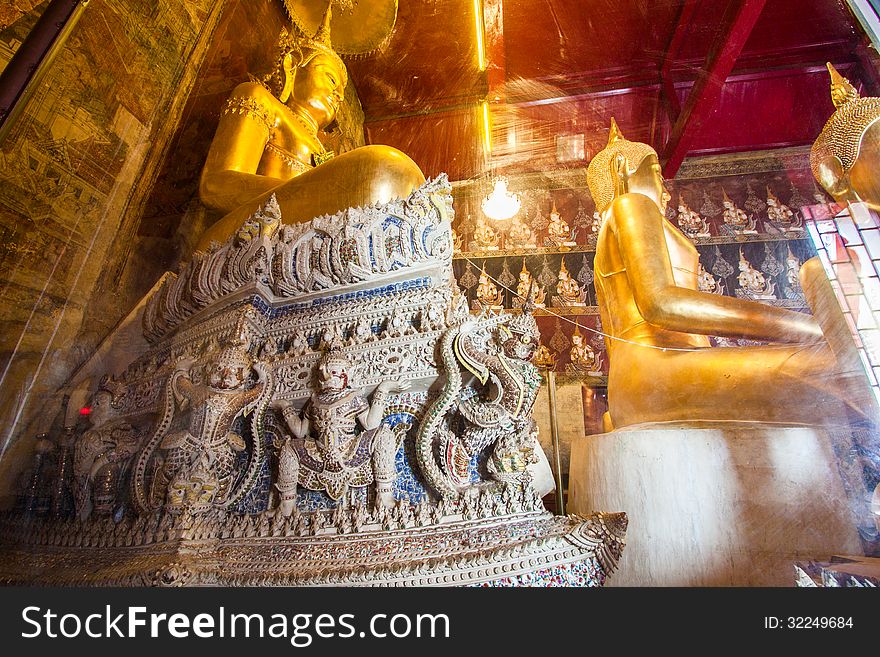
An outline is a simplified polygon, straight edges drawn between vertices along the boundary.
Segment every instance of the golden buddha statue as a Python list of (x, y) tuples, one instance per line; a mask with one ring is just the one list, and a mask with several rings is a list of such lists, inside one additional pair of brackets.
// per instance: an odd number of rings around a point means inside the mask
[(477, 225), (473, 234), (474, 239), (471, 250), (497, 251), (499, 248), (499, 233), (493, 228), (481, 217), (477, 221)]
[(704, 268), (702, 262), (698, 262), (698, 291), (714, 294), (723, 294), (724, 284), (722, 280), (716, 280), (714, 276)]
[(831, 97), (836, 110), (829, 119), (812, 147), (810, 156), (811, 168), (816, 179), (837, 202), (842, 204), (862, 202), (875, 211), (880, 211), (880, 177), (876, 174), (880, 167), (880, 98), (872, 97), (861, 98), (853, 85), (828, 62), (827, 66), (831, 77)]
[(330, 11), (329, 7), (314, 37), (282, 31), (279, 41), (279, 54), (273, 70), (260, 81), (242, 83), (235, 88), (227, 102), (209, 151), (200, 182), (200, 197), (208, 207), (224, 215), (203, 233), (197, 247), (204, 250), (213, 241), (223, 242), (274, 193), (285, 223), (305, 222), (324, 214), (333, 214), (350, 207), (359, 207), (405, 197), (425, 181), (418, 166), (406, 155), (391, 147), (376, 145), (362, 147), (334, 157), (323, 148), (317, 132), (331, 124), (342, 101), (347, 79), (346, 67), (330, 44)]
[(601, 376), (602, 372), (601, 370), (602, 362), (601, 355), (596, 354), (590, 345), (586, 343), (582, 334), (578, 323), (572, 336), (572, 345), (569, 353), (570, 363), (568, 367), (569, 371), (586, 374), (589, 376)]
[[(657, 154), (649, 145), (627, 141), (612, 120), (609, 143), (588, 165), (588, 185), (604, 220), (597, 244), (594, 272), (598, 303), (610, 361), (607, 429), (648, 422), (705, 420), (710, 421), (739, 420), (815, 424), (849, 420), (850, 414), (861, 415), (870, 397), (858, 359), (835, 342), (834, 352), (824, 341), (822, 329), (811, 316), (738, 298), (700, 292), (698, 288), (699, 255), (693, 243), (665, 218), (662, 176)], [(801, 279), (813, 306), (834, 297), (820, 263), (813, 259), (802, 268)], [(787, 343), (752, 347), (712, 348), (708, 338), (713, 336)]]
[(571, 276), (566, 267), (565, 260), (566, 259), (562, 258), (556, 287), (557, 295), (554, 299), (554, 305), (558, 307), (585, 306), (586, 293), (581, 288), (578, 282)]
[(559, 248), (569, 248), (576, 245), (574, 238), (574, 234), (567, 222), (561, 216), (554, 203), (551, 210), (548, 231), (547, 246)]
[(749, 261), (745, 258), (742, 248), (739, 249), (739, 270), (738, 281), (740, 288), (735, 291), (738, 297), (756, 300), (768, 300), (775, 299), (775, 285), (773, 281), (767, 280), (762, 272), (754, 268)]
[(533, 277), (526, 266), (525, 258), (523, 258), (522, 267), (520, 274), (516, 292), (517, 296), (517, 306), (522, 306), (529, 297), (533, 305), (541, 308), (545, 307), (545, 292), (542, 286), (536, 284)]
[(725, 225), (729, 227), (737, 234), (757, 234), (755, 228), (756, 222), (754, 218), (750, 218), (744, 211), (737, 207), (722, 187), (723, 203), (723, 220)]
[(768, 220), (780, 226), (785, 232), (803, 232), (802, 221), (789, 206), (785, 205), (781, 201), (768, 186), (767, 189), (767, 212)]
[(535, 236), (531, 228), (524, 222), (516, 216), (514, 216), (508, 232), (509, 247), (516, 249), (532, 249), (536, 248)]
[(484, 262), (480, 275), (476, 293), (478, 305), (478, 309), (482, 309), (499, 310), (503, 309), (503, 293), (497, 287), (489, 277), (486, 271)]
[(677, 219), (678, 225), (687, 236), (692, 238), (701, 238), (710, 237), (709, 228), (707, 222), (696, 212), (691, 209), (680, 194), (679, 199)]

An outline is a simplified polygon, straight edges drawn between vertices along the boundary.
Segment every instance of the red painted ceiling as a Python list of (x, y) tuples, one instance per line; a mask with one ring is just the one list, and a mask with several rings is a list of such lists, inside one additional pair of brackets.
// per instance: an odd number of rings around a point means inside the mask
[[(740, 7), (761, 0), (484, 0), (489, 71), (478, 71), (472, 0), (400, 0), (399, 18), (389, 45), (380, 53), (348, 63), (364, 109), (368, 142), (392, 144), (412, 155), (429, 176), (446, 170), (453, 180), (478, 176), (488, 168), (482, 149), (480, 102), (489, 99), (493, 126), (492, 167), (519, 170), (544, 170), (562, 165), (556, 161), (556, 135), (584, 134), (587, 159), (604, 141), (610, 116), (615, 116), (628, 137), (648, 141), (663, 154), (677, 115), (663, 87), (683, 105), (694, 83), (706, 74), (707, 62), (729, 36), (732, 19)], [(707, 107), (702, 128), (693, 132), (685, 146), (690, 154), (747, 150), (811, 143), (832, 110), (823, 62), (829, 60), (873, 92), (876, 74), (859, 28), (842, 0), (766, 0), (723, 87), (716, 107)]]

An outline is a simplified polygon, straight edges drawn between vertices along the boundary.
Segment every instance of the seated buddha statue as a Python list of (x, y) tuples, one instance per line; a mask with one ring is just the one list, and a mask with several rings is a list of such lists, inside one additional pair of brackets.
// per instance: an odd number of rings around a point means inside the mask
[(566, 267), (565, 260), (566, 259), (562, 258), (556, 287), (557, 295), (554, 299), (554, 304), (558, 307), (581, 306), (585, 306), (586, 292), (582, 290), (578, 282), (571, 276)]
[(548, 228), (548, 237), (546, 242), (547, 246), (559, 248), (571, 247), (576, 245), (574, 238), (574, 233), (558, 211), (554, 203), (551, 210)]
[[(595, 256), (595, 287), (610, 365), (608, 388), (609, 415), (605, 418), (606, 429), (651, 422), (678, 421), (755, 421), (818, 425), (862, 416), (871, 395), (858, 361), (841, 348), (830, 348), (816, 319), (807, 315), (738, 298), (698, 291), (699, 255), (693, 243), (665, 218), (661, 170), (656, 152), (646, 144), (626, 140), (612, 120), (609, 143), (588, 165), (588, 186), (604, 219)], [(834, 297), (820, 263), (813, 259), (802, 268), (801, 279), (812, 306)], [(774, 342), (766, 346), (711, 348), (708, 336)]]
[(532, 275), (526, 266), (525, 258), (523, 258), (522, 267), (519, 276), (516, 293), (518, 297), (513, 304), (519, 307), (525, 305), (525, 301), (530, 297), (530, 301), (534, 306), (542, 308), (545, 307), (545, 293), (543, 287), (536, 284)]
[(223, 215), (200, 236), (197, 247), (204, 250), (212, 241), (223, 242), (274, 193), (284, 223), (307, 222), (317, 216), (405, 197), (425, 181), (418, 166), (406, 155), (392, 147), (376, 145), (361, 147), (331, 158), (322, 145), (317, 133), (332, 123), (342, 101), (347, 79), (346, 67), (330, 44), (330, 7), (314, 37), (282, 31), (279, 41), (279, 52), (273, 70), (261, 80), (242, 83), (234, 89), (224, 109), (200, 179), (200, 197), (204, 204)]

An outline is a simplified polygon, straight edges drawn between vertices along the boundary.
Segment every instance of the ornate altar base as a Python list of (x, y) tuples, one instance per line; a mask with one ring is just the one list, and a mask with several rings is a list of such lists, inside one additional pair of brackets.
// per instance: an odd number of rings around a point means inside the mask
[(17, 510), (0, 521), (0, 583), (135, 585), (602, 585), (620, 557), (627, 520), (623, 514), (554, 518), (540, 502), (550, 487), (532, 413), (541, 379), (532, 359), (538, 340), (537, 324), (529, 312), (471, 315), (451, 276), (451, 187), (443, 175), (400, 200), (287, 226), (273, 196), (223, 244), (214, 244), (158, 284), (125, 331), (140, 328), (141, 341), (114, 335), (85, 368), (92, 393), (86, 430), (68, 427), (62, 435), (40, 437)]
[(625, 510), (631, 519), (627, 549), (612, 583), (619, 586), (789, 586), (793, 584), (793, 562), (805, 559), (826, 559), (833, 553), (853, 554), (862, 552), (855, 520), (836, 464), (830, 431), (804, 427), (785, 427), (745, 422), (725, 423), (651, 424), (576, 439), (572, 444), (569, 509), (576, 513), (589, 507)]
[(4, 549), (0, 567), (0, 584), (151, 586), (286, 586), (294, 585), (407, 586), (602, 586), (620, 558), (626, 526), (625, 514), (594, 514), (588, 518), (554, 516), (540, 511), (472, 520), (452, 519), (442, 524), (394, 530), (375, 525), (363, 527), (358, 533), (339, 534), (335, 528), (318, 530), (318, 535), (301, 535), (299, 519), (235, 516), (228, 517), (156, 516), (151, 525), (115, 524), (111, 521), (55, 523), (8, 517), (0, 524), (5, 540), (16, 546)]

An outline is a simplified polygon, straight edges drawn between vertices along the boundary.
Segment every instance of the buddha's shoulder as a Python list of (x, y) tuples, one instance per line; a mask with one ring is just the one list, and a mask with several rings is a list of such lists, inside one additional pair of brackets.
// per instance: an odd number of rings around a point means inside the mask
[(264, 86), (256, 82), (248, 81), (237, 85), (230, 95), (230, 101), (242, 100), (246, 99), (255, 101), (268, 109), (273, 109), (281, 104), (279, 100)]
[(645, 195), (640, 193), (630, 192), (615, 197), (611, 204), (611, 215), (617, 216), (626, 215), (632, 215), (655, 218), (662, 216), (657, 205), (652, 199)]

